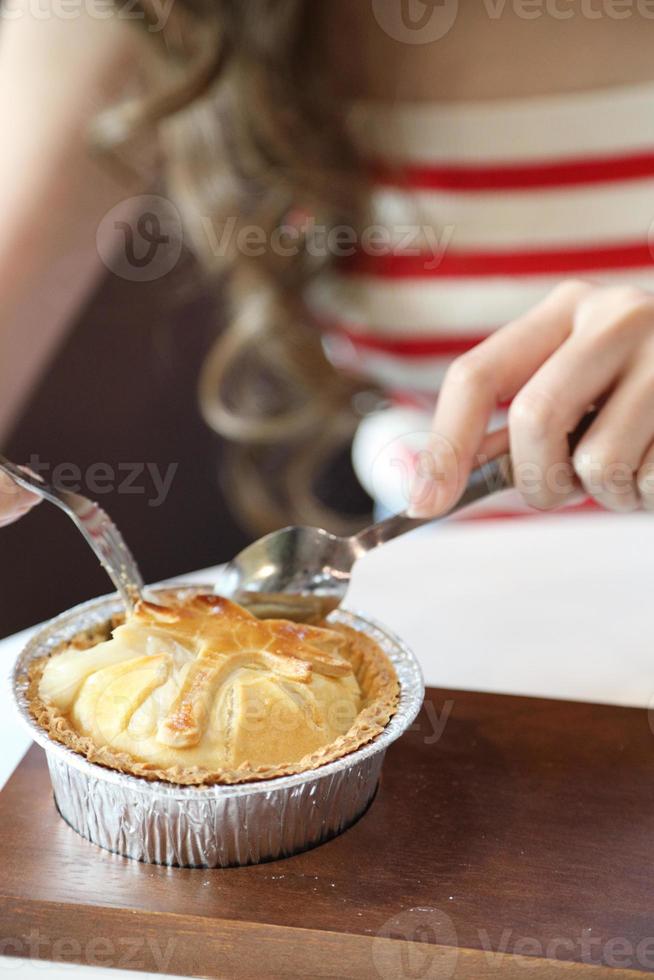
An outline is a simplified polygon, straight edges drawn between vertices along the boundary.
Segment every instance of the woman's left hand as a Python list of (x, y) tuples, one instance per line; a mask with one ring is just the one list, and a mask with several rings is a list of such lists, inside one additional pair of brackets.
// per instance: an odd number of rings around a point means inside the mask
[[(632, 287), (605, 287), (573, 279), (559, 284), (542, 302), (453, 362), (439, 394), (427, 467), (423, 456), (412, 494), (411, 514), (436, 516), (450, 508), (462, 494), (472, 469), (510, 449), (516, 486), (528, 504), (542, 511), (558, 507), (579, 493), (580, 487), (605, 507), (619, 512), (654, 507), (654, 294)], [(571, 454), (568, 438), (589, 410), (595, 408), (598, 414)], [(508, 428), (487, 434), (489, 422), (498, 405), (509, 402)]]

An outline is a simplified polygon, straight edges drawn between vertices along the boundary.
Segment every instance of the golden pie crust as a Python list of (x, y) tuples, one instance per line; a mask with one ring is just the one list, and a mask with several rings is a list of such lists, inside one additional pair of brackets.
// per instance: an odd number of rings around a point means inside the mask
[(320, 675), (321, 690), (328, 690), (330, 678), (337, 684), (351, 674), (358, 686), (358, 713), (345, 732), (298, 758), (272, 764), (253, 765), (246, 759), (236, 766), (162, 765), (137, 759), (132, 753), (96, 741), (78, 730), (69, 714), (41, 694), (45, 668), (61, 653), (90, 650), (109, 639), (115, 626), (126, 627), (116, 620), (97, 630), (87, 631), (48, 656), (36, 660), (30, 665), (28, 697), (32, 716), (52, 739), (67, 746), (93, 763), (150, 780), (159, 780), (181, 785), (236, 784), (309, 771), (359, 749), (380, 734), (396, 710), (400, 687), (392, 664), (377, 643), (368, 636), (342, 624), (323, 621), (317, 626), (276, 619), (260, 620), (238, 605), (215, 595), (197, 595), (176, 604), (167, 597), (167, 607), (141, 602), (127, 624), (161, 633), (192, 649), (195, 657), (165, 717), (159, 725), (157, 737), (182, 757), (186, 746), (196, 745), (207, 714), (197, 691), (218, 683), (228, 670), (243, 667), (274, 674), (296, 690), (314, 683), (315, 675)]

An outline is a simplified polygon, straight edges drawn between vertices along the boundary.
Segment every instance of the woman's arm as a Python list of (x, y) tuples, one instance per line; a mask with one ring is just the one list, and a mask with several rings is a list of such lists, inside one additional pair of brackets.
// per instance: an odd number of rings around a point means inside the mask
[[(63, 336), (75, 313), (103, 269), (96, 248), (96, 231), (105, 212), (138, 189), (137, 182), (111, 171), (101, 160), (94, 159), (87, 149), (87, 127), (95, 115), (120, 94), (122, 83), (134, 74), (139, 40), (137, 31), (105, 3), (96, 6), (89, 0), (69, 8), (42, 0), (36, 5), (28, 0), (10, 0), (0, 12), (0, 326), (0, 443), (6, 437), (31, 391)], [(21, 516), (36, 499), (7, 481), (0, 484), (0, 525)]]
[[(138, 31), (104, 3), (95, 8), (91, 0), (69, 7), (41, 0), (10, 0), (0, 19), (0, 370), (0, 442), (5, 437), (31, 389), (102, 267), (95, 246), (97, 226), (107, 210), (139, 188), (91, 155), (87, 148), (87, 127), (95, 115), (120, 93), (120, 85), (137, 64)], [(61, 9), (74, 15), (61, 19)]]

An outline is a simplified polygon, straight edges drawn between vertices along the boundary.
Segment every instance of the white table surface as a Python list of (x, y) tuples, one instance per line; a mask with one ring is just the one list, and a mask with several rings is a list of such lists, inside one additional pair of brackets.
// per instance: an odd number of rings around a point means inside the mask
[[(367, 556), (357, 565), (347, 605), (384, 623), (410, 643), (420, 660), (427, 684), (443, 687), (581, 700), (647, 707), (654, 704), (654, 639), (652, 594), (654, 582), (654, 516), (642, 514), (628, 515), (587, 514), (572, 516), (452, 523), (415, 532)], [(5, 782), (30, 742), (13, 715), (6, 684), (0, 691), (0, 787)], [(73, 970), (80, 980), (131, 977), (124, 971), (65, 966), (0, 957), (0, 971), (17, 971), (22, 980), (48, 975), (51, 980), (65, 980)], [(30, 631), (0, 641), (0, 663), (4, 675)], [(210, 581), (216, 569), (184, 577), (198, 581)]]

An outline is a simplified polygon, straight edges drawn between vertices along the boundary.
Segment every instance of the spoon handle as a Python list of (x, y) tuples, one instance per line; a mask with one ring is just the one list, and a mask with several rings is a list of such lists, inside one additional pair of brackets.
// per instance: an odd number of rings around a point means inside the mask
[(506, 454), (484, 465), (472, 473), (466, 488), (461, 497), (453, 507), (437, 517), (411, 517), (404, 511), (365, 528), (350, 539), (354, 545), (362, 554), (403, 534), (429, 523), (446, 518), (488, 495), (513, 486), (510, 455)]
[(14, 482), (49, 501), (63, 510), (72, 520), (98, 558), (112, 580), (129, 612), (141, 596), (144, 585), (138, 567), (121, 534), (103, 509), (84, 496), (64, 490), (34, 476), (0, 455), (0, 470), (8, 475)]

